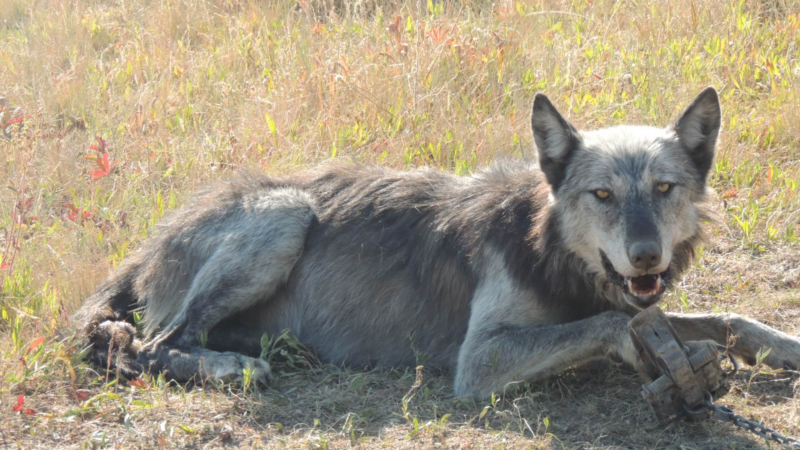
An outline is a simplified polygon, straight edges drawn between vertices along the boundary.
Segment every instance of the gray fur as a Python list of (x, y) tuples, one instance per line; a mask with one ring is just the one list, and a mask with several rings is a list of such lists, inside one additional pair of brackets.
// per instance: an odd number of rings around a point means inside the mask
[[(708, 219), (705, 178), (713, 156), (720, 120), (716, 91), (706, 89), (672, 128), (622, 127), (579, 132), (540, 94), (535, 99), (532, 121), (540, 162), (499, 162), (466, 178), (431, 170), (399, 172), (374, 167), (330, 165), (280, 180), (248, 175), (210, 187), (163, 222), (157, 234), (110, 276), (78, 313), (99, 365), (110, 361), (131, 377), (143, 370), (163, 371), (177, 380), (211, 377), (235, 381), (248, 365), (257, 381), (269, 379), (269, 367), (257, 358), (262, 333), (277, 334), (288, 327), (324, 361), (360, 367), (413, 365), (422, 353), (432, 365), (454, 369), (456, 394), (482, 396), (598, 358), (640, 364), (627, 330), (628, 319), (640, 309), (658, 301), (666, 287), (689, 267), (695, 245), (702, 240), (701, 222)], [(767, 363), (774, 367), (800, 366), (800, 340), (748, 319), (676, 316), (676, 326), (691, 340), (712, 339), (725, 344), (732, 333), (739, 336), (732, 351), (751, 363), (760, 345), (773, 347)], [(141, 337), (126, 322), (138, 307), (147, 324)], [(643, 243), (659, 255), (644, 266), (635, 260)], [(208, 332), (207, 348), (198, 347), (198, 334)], [(666, 182), (672, 187), (665, 194), (656, 188)], [(597, 190), (610, 194), (601, 200)]]

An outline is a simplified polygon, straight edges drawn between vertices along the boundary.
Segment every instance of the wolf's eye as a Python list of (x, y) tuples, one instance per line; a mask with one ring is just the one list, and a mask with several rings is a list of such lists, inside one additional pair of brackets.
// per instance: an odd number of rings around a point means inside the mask
[(596, 197), (600, 199), (606, 199), (610, 196), (610, 192), (605, 190), (595, 190), (593, 192)]
[(662, 183), (658, 185), (657, 188), (659, 192), (664, 193), (668, 192), (672, 187), (673, 186), (669, 183)]

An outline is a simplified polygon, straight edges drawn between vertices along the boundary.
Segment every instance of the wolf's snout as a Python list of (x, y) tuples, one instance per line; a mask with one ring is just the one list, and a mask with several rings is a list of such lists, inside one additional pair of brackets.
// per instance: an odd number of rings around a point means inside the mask
[(632, 244), (628, 250), (628, 254), (631, 265), (637, 269), (646, 271), (661, 264), (662, 253), (661, 255), (661, 247), (657, 242), (651, 241), (640, 241)]

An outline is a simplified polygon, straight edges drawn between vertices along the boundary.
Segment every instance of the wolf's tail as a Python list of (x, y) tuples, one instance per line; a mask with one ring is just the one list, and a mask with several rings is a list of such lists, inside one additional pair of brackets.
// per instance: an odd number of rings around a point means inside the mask
[(141, 305), (135, 295), (134, 282), (139, 266), (138, 262), (133, 258), (124, 263), (89, 297), (85, 301), (74, 317), (74, 323), (78, 324), (80, 335), (90, 347), (87, 357), (93, 363), (103, 368), (113, 371), (132, 379), (142, 373), (143, 368), (136, 361), (140, 347), (134, 322), (133, 310)]

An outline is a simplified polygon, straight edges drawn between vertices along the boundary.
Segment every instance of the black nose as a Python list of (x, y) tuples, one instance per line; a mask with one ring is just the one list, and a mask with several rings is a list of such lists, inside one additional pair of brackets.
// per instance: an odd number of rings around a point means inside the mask
[(632, 244), (628, 249), (628, 254), (630, 262), (636, 269), (647, 270), (660, 264), (661, 260), (661, 247), (657, 242), (651, 241), (640, 241)]

